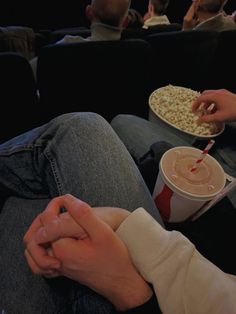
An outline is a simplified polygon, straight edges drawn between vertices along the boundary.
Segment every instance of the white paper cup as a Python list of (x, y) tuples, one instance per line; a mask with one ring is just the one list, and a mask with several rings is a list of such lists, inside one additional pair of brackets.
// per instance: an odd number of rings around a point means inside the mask
[[(159, 166), (159, 172), (153, 194), (154, 201), (164, 221), (169, 222), (182, 222), (194, 215), (207, 201), (211, 200), (224, 188), (226, 180), (224, 171), (218, 161), (211, 156), (207, 154), (204, 159), (199, 165), (197, 172), (192, 173), (190, 170), (193, 165), (192, 160), (197, 160), (202, 152), (196, 148), (182, 146), (169, 149), (161, 158)], [(186, 175), (184, 169), (189, 169)], [(184, 163), (189, 166), (180, 166)]]

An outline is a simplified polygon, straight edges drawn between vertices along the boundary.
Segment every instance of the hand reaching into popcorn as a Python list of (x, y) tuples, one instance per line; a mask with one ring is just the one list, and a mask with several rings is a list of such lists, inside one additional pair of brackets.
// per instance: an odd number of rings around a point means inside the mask
[(192, 111), (196, 113), (199, 110), (203, 110), (204, 114), (199, 117), (200, 121), (209, 123), (210, 122), (221, 122), (232, 121), (236, 119), (236, 94), (224, 89), (217, 90), (205, 90), (194, 102), (192, 107)]

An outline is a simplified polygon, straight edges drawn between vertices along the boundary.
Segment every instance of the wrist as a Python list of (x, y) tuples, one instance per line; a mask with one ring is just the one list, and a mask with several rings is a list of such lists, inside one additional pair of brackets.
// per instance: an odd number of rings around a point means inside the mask
[(119, 227), (122, 222), (130, 215), (130, 212), (128, 210), (117, 208), (117, 212), (114, 211), (114, 215), (113, 224), (114, 222), (113, 230), (116, 231)]
[(120, 225), (130, 214), (131, 213), (127, 210), (121, 208), (111, 207), (113, 208), (107, 207), (98, 207), (93, 209), (97, 210), (96, 211), (96, 215), (111, 227), (113, 231), (116, 231)]

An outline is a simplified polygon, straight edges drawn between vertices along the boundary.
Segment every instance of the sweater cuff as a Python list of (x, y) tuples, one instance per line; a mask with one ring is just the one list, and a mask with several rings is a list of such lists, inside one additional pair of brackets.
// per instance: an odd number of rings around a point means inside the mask
[(132, 309), (130, 309), (126, 311), (118, 312), (121, 314), (142, 314), (146, 313), (151, 314), (156, 314), (161, 313), (157, 299), (155, 293), (153, 293), (153, 296), (145, 303), (139, 306)]
[(171, 236), (173, 232), (166, 231), (150, 214), (142, 208), (138, 208), (129, 215), (121, 224), (117, 230), (116, 233), (127, 246), (133, 261), (135, 265), (147, 282), (152, 282), (151, 274), (154, 266), (162, 262), (163, 257), (163, 253), (165, 253), (170, 241)]

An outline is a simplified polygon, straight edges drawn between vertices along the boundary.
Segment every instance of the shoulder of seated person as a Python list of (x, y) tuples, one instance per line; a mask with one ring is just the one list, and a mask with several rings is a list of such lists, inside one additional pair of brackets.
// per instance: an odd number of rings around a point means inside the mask
[(70, 43), (77, 42), (86, 41), (86, 39), (80, 36), (72, 35), (66, 35), (58, 42), (63, 43)]

